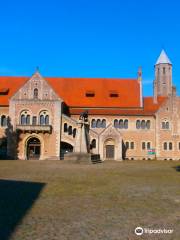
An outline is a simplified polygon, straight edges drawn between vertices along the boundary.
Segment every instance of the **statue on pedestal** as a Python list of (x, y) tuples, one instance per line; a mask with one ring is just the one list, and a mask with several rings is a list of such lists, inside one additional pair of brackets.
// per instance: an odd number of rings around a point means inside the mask
[(80, 114), (79, 120), (77, 124), (78, 126), (76, 138), (75, 143), (74, 152), (81, 153), (89, 153), (90, 151), (90, 147), (89, 130), (89, 125), (88, 115), (88, 111), (85, 111)]

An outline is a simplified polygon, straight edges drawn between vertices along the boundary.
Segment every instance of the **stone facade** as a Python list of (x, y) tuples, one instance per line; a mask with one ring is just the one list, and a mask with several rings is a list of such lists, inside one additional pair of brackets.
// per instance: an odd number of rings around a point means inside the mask
[[(122, 110), (121, 108), (119, 113), (109, 112), (109, 108), (100, 114), (96, 112), (95, 114), (90, 112), (89, 117), (90, 126), (89, 135), (91, 145), (90, 152), (93, 154), (99, 154), (102, 160), (121, 160), (128, 159), (135, 160), (152, 159), (156, 158), (160, 160), (180, 160), (180, 97), (176, 96), (176, 90), (172, 83), (172, 65), (164, 51), (163, 51), (155, 66), (154, 95), (152, 98), (152, 105), (157, 108), (153, 112), (150, 107), (145, 111), (148, 99), (142, 97), (141, 71), (138, 72), (138, 84), (140, 84), (140, 104), (139, 109)], [(74, 151), (77, 144), (78, 126), (79, 114), (75, 113), (69, 113), (67, 104), (64, 108), (64, 100), (59, 96), (48, 82), (36, 71), (34, 75), (23, 84), (9, 99), (9, 106), (0, 106), (1, 128), (0, 126), (1, 147), (1, 151), (7, 140), (7, 155), (11, 158), (17, 158), (22, 160), (31, 159), (38, 159), (42, 160), (49, 159), (63, 159), (64, 154)], [(164, 98), (160, 105), (159, 98)]]

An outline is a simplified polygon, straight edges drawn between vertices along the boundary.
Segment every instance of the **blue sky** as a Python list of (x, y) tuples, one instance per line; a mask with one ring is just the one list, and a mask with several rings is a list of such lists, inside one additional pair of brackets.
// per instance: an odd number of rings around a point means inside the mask
[(159, 54), (162, 48), (164, 48), (173, 64), (173, 81), (180, 95), (180, 18), (179, 10), (180, 8), (180, 2), (173, 0), (169, 1), (141, 0), (128, 0), (124, 1), (118, 0), (81, 0), (37, 1), (33, 0), (29, 1), (11, 1), (9, 0), (0, 2), (0, 75), (31, 76), (38, 65), (43, 76), (86, 77), (114, 77), (121, 78), (136, 77), (138, 66), (142, 66), (143, 70), (143, 87), (144, 95), (152, 95), (152, 83), (154, 76), (154, 65)]

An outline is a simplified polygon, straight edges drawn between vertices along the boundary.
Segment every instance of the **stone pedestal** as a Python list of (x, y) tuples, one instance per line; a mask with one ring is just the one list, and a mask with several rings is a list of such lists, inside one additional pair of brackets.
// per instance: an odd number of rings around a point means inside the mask
[(77, 128), (77, 133), (76, 137), (75, 142), (74, 152), (77, 153), (88, 153), (89, 148), (88, 147), (88, 141), (87, 137), (86, 124), (82, 121), (84, 120), (79, 120), (78, 124), (77, 122), (78, 127)]
[(64, 160), (69, 163), (87, 164), (92, 164), (91, 158), (91, 154), (89, 153), (79, 153), (71, 152), (73, 153), (68, 153), (64, 155)]

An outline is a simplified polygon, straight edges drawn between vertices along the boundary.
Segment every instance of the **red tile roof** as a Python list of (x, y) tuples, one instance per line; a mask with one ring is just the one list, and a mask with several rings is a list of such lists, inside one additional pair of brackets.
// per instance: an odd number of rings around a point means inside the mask
[(30, 78), (27, 77), (0, 77), (0, 87), (1, 89), (5, 88), (10, 90), (7, 93), (7, 95), (1, 95), (0, 98), (0, 106), (5, 105), (5, 106), (9, 105), (9, 100), (12, 95)]
[[(151, 116), (155, 114), (155, 113), (165, 101), (168, 98), (164, 97), (158, 97), (158, 101), (157, 104), (154, 104), (153, 101), (153, 97), (144, 97), (143, 100), (143, 108), (127, 109), (129, 108), (124, 109), (120, 108), (94, 108), (88, 109), (89, 115), (122, 115), (120, 116), (126, 115), (133, 116), (131, 115), (140, 116)], [(86, 109), (82, 108), (72, 108), (71, 106), (70, 110), (70, 114), (74, 115), (78, 115), (83, 111)]]
[[(140, 87), (139, 83), (137, 79), (114, 79), (92, 78), (46, 78), (50, 84), (62, 99), (64, 99), (68, 106), (85, 107), (140, 107)], [(110, 97), (111, 92), (115, 92), (120, 95), (117, 97)], [(93, 93), (96, 95), (93, 97), (87, 97), (85, 93)]]
[[(83, 109), (88, 108), (90, 114), (124, 114), (137, 115), (152, 114), (156, 112), (159, 107), (166, 98), (158, 98), (158, 104), (154, 104), (152, 97), (148, 97), (144, 98), (144, 108), (140, 110), (140, 85), (138, 79), (115, 79), (93, 78), (48, 78), (50, 77), (44, 79), (46, 79), (55, 91), (64, 101), (70, 108), (70, 112), (73, 114), (79, 114)], [(9, 100), (22, 85), (27, 81), (28, 81), (29, 77), (0, 77), (0, 89), (9, 89), (5, 95), (0, 95), (0, 105), (9, 106)], [(87, 97), (85, 93), (94, 93), (94, 97)], [(116, 97), (110, 97), (111, 93), (115, 93)]]
[[(139, 83), (137, 79), (114, 79), (92, 78), (45, 78), (49, 83), (55, 91), (65, 102), (68, 106), (85, 107), (140, 107), (140, 87)], [(8, 105), (9, 100), (12, 95), (28, 80), (28, 77), (0, 77), (0, 88), (9, 88), (9, 93), (5, 96), (0, 96), (0, 105)], [(88, 92), (92, 92), (96, 95), (93, 97), (87, 97), (86, 94)], [(118, 93), (118, 97), (109, 97), (112, 92)]]

